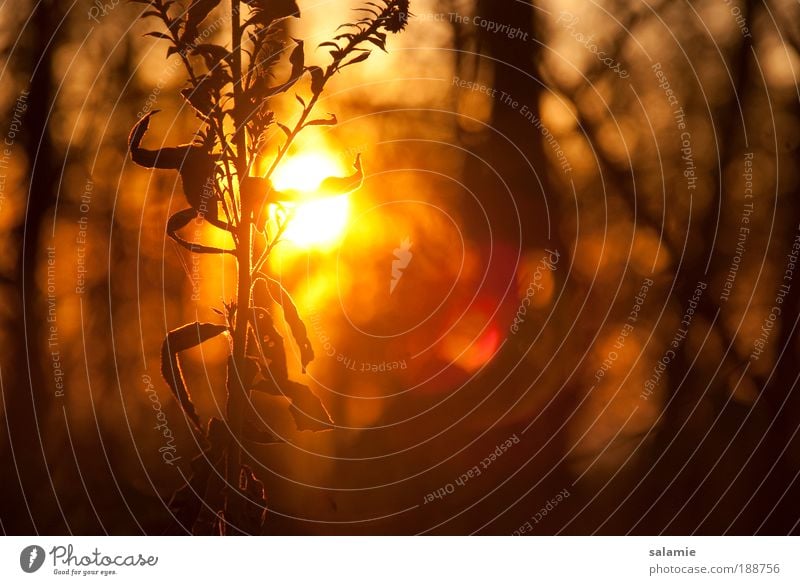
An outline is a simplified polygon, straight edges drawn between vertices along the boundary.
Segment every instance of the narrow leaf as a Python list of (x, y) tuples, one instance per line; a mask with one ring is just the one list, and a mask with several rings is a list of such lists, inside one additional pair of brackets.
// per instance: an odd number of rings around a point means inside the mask
[(148, 36), (160, 39), (165, 40), (171, 41), (173, 39), (164, 33), (156, 31), (153, 32), (146, 33), (142, 36)]
[(183, 326), (172, 331), (167, 335), (162, 345), (162, 361), (161, 370), (164, 378), (186, 414), (199, 431), (203, 429), (191, 399), (190, 394), (186, 385), (178, 358), (179, 352), (195, 347), (227, 330), (227, 326), (208, 323), (195, 322)]
[(371, 53), (370, 51), (366, 51), (352, 59), (346, 63), (340, 66), (340, 69), (350, 65), (365, 61), (369, 57)]
[(291, 135), (291, 130), (285, 125), (279, 122), (275, 124), (285, 133), (287, 137)]

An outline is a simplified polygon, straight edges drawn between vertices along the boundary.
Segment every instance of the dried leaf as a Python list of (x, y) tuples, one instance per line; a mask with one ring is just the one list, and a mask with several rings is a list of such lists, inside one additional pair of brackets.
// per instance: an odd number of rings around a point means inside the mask
[(290, 80), (298, 79), (302, 75), (305, 68), (304, 65), (304, 44), (302, 40), (292, 39), (297, 43), (290, 56), (289, 61), (292, 67), (290, 78)]
[(252, 334), (255, 338), (257, 346), (264, 361), (267, 371), (262, 373), (263, 377), (282, 381), (288, 379), (287, 363), (284, 342), (274, 325), (271, 314), (264, 307), (253, 307), (251, 320)]
[(196, 412), (186, 385), (178, 358), (180, 352), (197, 346), (210, 339), (219, 335), (227, 330), (227, 326), (208, 323), (195, 322), (175, 329), (167, 335), (162, 345), (162, 375), (180, 404), (185, 413), (198, 429), (201, 429), (200, 421)]
[(283, 396), (291, 402), (290, 411), (295, 421), (296, 426), (299, 431), (312, 431), (316, 432), (330, 430), (333, 426), (333, 422), (329, 414), (320, 400), (307, 386), (293, 381), (287, 380), (279, 384), (272, 380), (262, 380), (253, 387), (254, 391), (261, 392), (276, 396)]
[(267, 306), (272, 300), (281, 306), (284, 318), (290, 329), (300, 351), (301, 364), (304, 372), (306, 367), (314, 358), (314, 352), (308, 336), (306, 327), (301, 318), (294, 302), (289, 294), (280, 282), (270, 277), (259, 277), (253, 285), (253, 298), (256, 305)]
[(147, 168), (176, 170), (181, 174), (182, 185), (187, 201), (197, 213), (202, 213), (205, 218), (212, 223), (217, 220), (217, 203), (219, 196), (217, 192), (216, 169), (215, 159), (210, 153), (206, 145), (187, 144), (174, 147), (166, 147), (156, 150), (143, 149), (140, 144), (149, 126), (150, 117), (159, 111), (154, 110), (143, 117), (134, 127), (129, 138), (129, 145), (132, 161)]
[(276, 436), (267, 429), (258, 427), (253, 423), (247, 420), (244, 425), (242, 436), (243, 440), (256, 444), (263, 445), (286, 443), (284, 440)]
[(266, 517), (267, 507), (264, 485), (255, 475), (249, 467), (242, 465), (240, 473), (237, 498), (229, 498), (225, 513), (225, 519), (228, 527), (233, 527), (244, 534), (253, 535), (258, 535), (262, 533)]
[(325, 80), (323, 71), (320, 67), (316, 66), (312, 66), (308, 68), (311, 78), (311, 90), (314, 95), (319, 95), (322, 91), (324, 86)]
[(198, 243), (194, 243), (183, 239), (177, 232), (191, 222), (198, 218), (198, 212), (193, 208), (189, 208), (175, 213), (168, 219), (166, 232), (168, 236), (181, 246), (191, 252), (201, 254), (230, 254), (235, 255), (235, 249), (225, 249), (214, 246), (208, 246)]
[(336, 196), (346, 194), (354, 191), (361, 187), (364, 178), (361, 160), (361, 155), (357, 154), (354, 163), (355, 173), (347, 177), (330, 177), (325, 179), (320, 185), (318, 192), (319, 196)]
[(330, 118), (324, 119), (316, 119), (306, 122), (303, 126), (329, 126), (335, 125), (339, 122), (334, 114), (329, 114)]
[(227, 425), (217, 418), (211, 418), (206, 433), (208, 444), (201, 453), (191, 460), (190, 467), (192, 472), (184, 486), (174, 492), (169, 502), (169, 508), (183, 531), (187, 530), (196, 535), (211, 535), (215, 533), (215, 520), (203, 511), (209, 507), (213, 509), (222, 504), (222, 479), (224, 472), (222, 463), (229, 436)]
[[(329, 177), (322, 181), (316, 193), (316, 197), (327, 197), (343, 195), (359, 189), (363, 181), (363, 171), (360, 159), (361, 154), (357, 154), (354, 164), (356, 171), (354, 174), (347, 177)], [(276, 192), (275, 201), (292, 202), (296, 202), (304, 199), (304, 194), (295, 190), (287, 190), (280, 192)]]

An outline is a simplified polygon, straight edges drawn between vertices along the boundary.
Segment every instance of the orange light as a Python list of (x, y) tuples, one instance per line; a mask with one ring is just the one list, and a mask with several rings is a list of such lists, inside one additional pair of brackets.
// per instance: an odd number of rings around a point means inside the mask
[(349, 171), (339, 162), (338, 158), (323, 151), (304, 152), (285, 158), (275, 170), (272, 177), (272, 182), (277, 191), (296, 190), (303, 193), (313, 193), (325, 178), (332, 176), (346, 175)]
[[(282, 238), (300, 248), (327, 248), (335, 246), (342, 238), (348, 223), (350, 207), (349, 196), (345, 195), (314, 200), (314, 194), (325, 178), (346, 175), (348, 171), (338, 158), (323, 151), (301, 153), (287, 158), (276, 169), (271, 179), (277, 192), (293, 190), (307, 196), (307, 201), (294, 204), (285, 204), (286, 209), (292, 211), (292, 219)], [(271, 208), (270, 215), (274, 219), (275, 209)]]

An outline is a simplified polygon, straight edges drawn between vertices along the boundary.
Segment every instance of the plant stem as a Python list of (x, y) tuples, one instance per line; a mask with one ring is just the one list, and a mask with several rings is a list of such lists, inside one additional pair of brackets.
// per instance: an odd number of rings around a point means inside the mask
[[(240, 188), (239, 193), (241, 219), (237, 227), (238, 233), (237, 257), (238, 273), (237, 307), (233, 343), (233, 361), (229, 365), (227, 381), (228, 385), (228, 395), (227, 414), (231, 437), (227, 456), (226, 477), (229, 487), (229, 494), (238, 492), (239, 475), (241, 467), (241, 441), (244, 413), (249, 391), (244, 385), (242, 377), (245, 370), (247, 335), (248, 330), (251, 281), (251, 243), (252, 203), (243, 197)], [(233, 57), (232, 61), (234, 97), (234, 108), (241, 104), (242, 89), (241, 68), (241, 29), (239, 17), (240, 0), (231, 0), (232, 43)], [(246, 139), (243, 128), (236, 128), (234, 137), (236, 149), (235, 164), (239, 185), (247, 172), (247, 160)]]

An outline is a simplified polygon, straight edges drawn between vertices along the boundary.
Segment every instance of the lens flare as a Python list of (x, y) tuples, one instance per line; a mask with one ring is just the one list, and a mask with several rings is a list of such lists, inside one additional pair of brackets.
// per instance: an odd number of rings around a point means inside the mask
[(325, 178), (347, 175), (350, 171), (345, 168), (338, 158), (325, 152), (307, 152), (286, 158), (276, 169), (272, 179), (274, 187), (279, 191), (295, 190), (308, 196), (308, 200), (300, 203), (286, 204), (286, 208), (292, 211), (293, 217), (282, 239), (300, 248), (320, 247), (324, 248), (333, 246), (342, 238), (349, 219), (350, 204), (348, 195), (316, 199), (313, 194)]
[(336, 244), (342, 237), (348, 222), (349, 214), (349, 198), (346, 194), (341, 196), (317, 200), (298, 204), (294, 207), (292, 219), (284, 235), (284, 239), (300, 247), (326, 246)]

